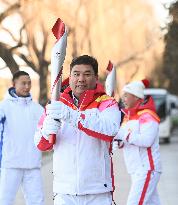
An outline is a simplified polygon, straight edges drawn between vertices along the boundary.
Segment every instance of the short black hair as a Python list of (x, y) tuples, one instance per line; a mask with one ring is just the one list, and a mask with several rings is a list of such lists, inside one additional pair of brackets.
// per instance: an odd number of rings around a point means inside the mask
[(75, 65), (80, 65), (82, 64), (87, 65), (91, 65), (96, 76), (97, 74), (98, 76), (98, 64), (97, 60), (93, 57), (88, 55), (84, 55), (77, 57), (73, 59), (70, 65), (70, 73), (72, 69)]
[(27, 72), (23, 71), (18, 71), (14, 73), (13, 76), (12, 80), (13, 82), (21, 76), (27, 75), (28, 77), (29, 75)]

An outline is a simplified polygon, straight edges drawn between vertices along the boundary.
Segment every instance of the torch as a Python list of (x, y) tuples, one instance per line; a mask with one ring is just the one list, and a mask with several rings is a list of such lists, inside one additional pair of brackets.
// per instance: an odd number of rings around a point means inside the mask
[(115, 68), (111, 62), (110, 60), (109, 63), (107, 67), (107, 71), (109, 72), (106, 79), (105, 84), (106, 94), (110, 96), (114, 97), (114, 92), (116, 85), (116, 70)]
[[(58, 18), (52, 29), (52, 31), (57, 40), (52, 49), (51, 56), (51, 101), (59, 99), (61, 90), (62, 76), (63, 65), (66, 53), (67, 41), (67, 30), (65, 25), (63, 21), (59, 18)], [(49, 139), (49, 143), (50, 143), (54, 144), (56, 137), (56, 135), (52, 133)]]

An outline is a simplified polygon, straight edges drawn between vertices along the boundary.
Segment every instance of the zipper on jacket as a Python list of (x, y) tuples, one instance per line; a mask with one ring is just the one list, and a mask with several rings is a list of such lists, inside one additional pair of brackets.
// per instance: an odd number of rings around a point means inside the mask
[(77, 173), (76, 181), (77, 189), (77, 193), (75, 194), (79, 194), (79, 178), (80, 180), (79, 173), (79, 155), (78, 157), (79, 151), (78, 153), (79, 147), (79, 133), (77, 130), (77, 139), (76, 154), (76, 173), (77, 171), (76, 175)]
[[(80, 176), (79, 172), (80, 174), (79, 167), (79, 150), (78, 152), (79, 148), (80, 138), (80, 133), (77, 129), (77, 139), (76, 154), (76, 163), (77, 177), (77, 194), (80, 194), (80, 186), (79, 188), (80, 184), (80, 180), (79, 182), (80, 177), (79, 174)], [(79, 107), (78, 109), (77, 107), (77, 111), (80, 112), (80, 108), (81, 108), (85, 98), (86, 98), (86, 93)]]
[[(103, 150), (104, 156), (104, 167), (103, 165), (104, 169), (103, 172), (104, 170), (103, 176), (104, 174), (104, 187), (108, 188), (107, 187), (107, 183), (106, 176), (106, 156), (105, 149), (107, 149), (105, 143), (104, 145), (104, 149)], [(103, 148), (103, 145), (102, 147)]]

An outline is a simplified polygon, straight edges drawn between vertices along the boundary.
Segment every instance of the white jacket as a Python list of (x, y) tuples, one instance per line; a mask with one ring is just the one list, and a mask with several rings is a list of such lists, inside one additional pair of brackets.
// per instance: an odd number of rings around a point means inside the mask
[[(40, 130), (36, 133), (36, 138), (37, 146), (43, 150), (48, 150), (54, 147), (53, 162), (53, 175), (54, 173), (53, 191), (57, 193), (76, 195), (93, 194), (109, 192), (113, 190), (111, 168), (111, 161), (109, 149), (110, 147), (110, 143), (118, 131), (120, 122), (120, 112), (116, 101), (112, 98), (105, 95), (103, 98), (99, 98), (93, 103), (94, 107), (87, 108), (81, 113), (86, 114), (85, 123), (83, 123), (84, 127), (72, 127), (69, 123), (63, 122), (61, 128), (58, 132), (55, 145), (50, 147), (49, 142), (42, 137)], [(90, 117), (86, 117), (89, 115), (90, 113)]]
[(156, 115), (152, 111), (148, 110), (144, 110), (139, 112), (131, 119), (128, 119), (128, 116), (125, 116), (124, 120), (118, 133), (115, 139), (119, 139), (123, 140), (124, 144), (123, 148), (124, 156), (125, 161), (128, 173), (131, 174), (135, 173), (137, 171), (145, 172), (145, 173), (149, 170), (154, 170), (158, 172), (161, 172), (161, 164), (159, 146), (159, 138), (158, 134), (159, 128), (159, 120)]
[(5, 97), (5, 98), (0, 104), (0, 131), (3, 142), (2, 151), (2, 158), (1, 167), (6, 168), (24, 168), (26, 169), (37, 168), (41, 166), (41, 152), (35, 147), (34, 142), (34, 135), (39, 119), (42, 114), (44, 109), (38, 104), (32, 101), (31, 96), (27, 97), (18, 97), (13, 94), (13, 88), (8, 90), (11, 91), (11, 94), (8, 92)]

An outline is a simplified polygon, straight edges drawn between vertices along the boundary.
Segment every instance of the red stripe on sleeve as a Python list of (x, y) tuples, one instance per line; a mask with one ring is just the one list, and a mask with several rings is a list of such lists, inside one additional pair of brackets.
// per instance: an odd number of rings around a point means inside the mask
[(97, 132), (84, 127), (83, 126), (79, 121), (78, 124), (78, 128), (82, 131), (86, 133), (86, 134), (95, 138), (97, 138), (105, 141), (110, 142), (112, 141), (114, 136), (110, 136), (100, 133)]
[(154, 170), (154, 165), (153, 158), (151, 150), (151, 147), (147, 148), (147, 151), (150, 165), (151, 170)]

